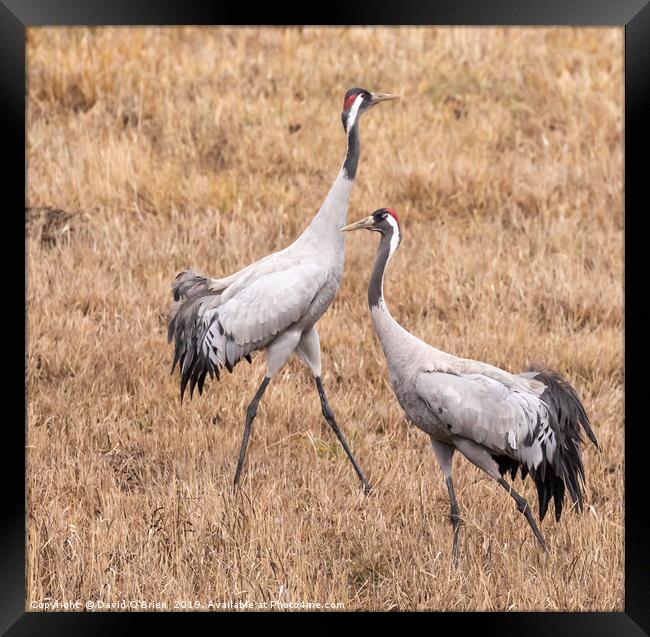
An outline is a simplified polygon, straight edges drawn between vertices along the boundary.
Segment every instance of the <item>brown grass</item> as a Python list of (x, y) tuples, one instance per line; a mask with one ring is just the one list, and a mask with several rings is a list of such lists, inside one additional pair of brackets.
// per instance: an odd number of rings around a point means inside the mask
[[(29, 29), (28, 208), (28, 265), (28, 600), (92, 599), (207, 602), (213, 600), (343, 602), (347, 609), (621, 610), (623, 606), (623, 354), (622, 29), (411, 28), (293, 29)], [(344, 90), (355, 85), (403, 94), (402, 102), (383, 105), (363, 120), (361, 164), (349, 214), (350, 221), (388, 204), (403, 218), (404, 242), (390, 269), (386, 292), (392, 312), (410, 330), (442, 349), (518, 371), (535, 359), (566, 373), (583, 397), (604, 450), (586, 449), (586, 511), (542, 524), (551, 553), (541, 556), (524, 521), (503, 491), (466, 461), (456, 458), (456, 483), (463, 520), (460, 569), (451, 568), (447, 493), (426, 436), (406, 423), (387, 383), (385, 363), (369, 320), (364, 294), (376, 245), (373, 235), (350, 236), (341, 293), (320, 324), (325, 380), (333, 407), (376, 491), (364, 498), (351, 467), (323, 420), (311, 379), (299, 361), (292, 361), (270, 386), (257, 418), (240, 495), (230, 492), (245, 409), (263, 373), (263, 356), (209, 387), (202, 399), (179, 405), (177, 376), (170, 377), (171, 349), (164, 336), (174, 274), (190, 267), (218, 277), (289, 243), (316, 212), (343, 159), (344, 140), (339, 117)], [(534, 485), (517, 481), (525, 496), (536, 503)]]

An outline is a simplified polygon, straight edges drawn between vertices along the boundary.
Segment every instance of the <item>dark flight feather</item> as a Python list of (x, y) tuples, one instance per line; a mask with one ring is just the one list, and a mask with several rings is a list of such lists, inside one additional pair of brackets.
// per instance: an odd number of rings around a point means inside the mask
[[(519, 468), (523, 480), (529, 473), (537, 488), (540, 521), (545, 518), (551, 498), (554, 504), (556, 521), (560, 520), (566, 488), (573, 502), (581, 512), (583, 508), (584, 466), (582, 460), (580, 446), (582, 442), (581, 429), (585, 432), (590, 441), (598, 448), (600, 448), (583, 405), (579, 398), (575, 389), (556, 371), (538, 366), (526, 370), (535, 372), (535, 379), (545, 384), (546, 388), (541, 397), (548, 407), (551, 419), (550, 426), (555, 436), (557, 446), (552, 461), (548, 461), (543, 444), (543, 459), (536, 469), (531, 469), (506, 455), (493, 455), (502, 476), (509, 471), (513, 480)], [(542, 423), (538, 422), (533, 439), (537, 436)]]

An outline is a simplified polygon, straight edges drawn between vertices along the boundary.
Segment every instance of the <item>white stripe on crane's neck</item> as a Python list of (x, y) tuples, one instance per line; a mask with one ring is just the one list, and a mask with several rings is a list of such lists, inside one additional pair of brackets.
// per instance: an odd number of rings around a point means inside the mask
[(363, 94), (359, 94), (352, 105), (348, 113), (346, 123), (346, 133), (349, 133), (352, 128), (356, 122), (358, 114), (359, 109), (364, 98)]
[(396, 219), (392, 215), (388, 214), (385, 220), (393, 227), (393, 232), (390, 241), (390, 248), (387, 262), (390, 260), (396, 251), (401, 241), (401, 235), (399, 225)]

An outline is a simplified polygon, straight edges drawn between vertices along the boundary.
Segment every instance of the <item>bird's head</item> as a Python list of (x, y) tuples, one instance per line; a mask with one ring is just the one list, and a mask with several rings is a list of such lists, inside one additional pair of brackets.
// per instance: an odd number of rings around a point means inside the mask
[(369, 110), (377, 104), (383, 101), (398, 99), (399, 96), (390, 94), (378, 93), (373, 93), (361, 88), (352, 88), (346, 92), (344, 99), (343, 108), (341, 116), (344, 130), (348, 133), (359, 119), (363, 113)]
[(363, 229), (378, 232), (384, 237), (390, 241), (390, 254), (392, 255), (399, 246), (401, 242), (401, 230), (398, 216), (395, 211), (389, 208), (380, 208), (367, 217), (342, 228), (342, 231), (349, 231)]

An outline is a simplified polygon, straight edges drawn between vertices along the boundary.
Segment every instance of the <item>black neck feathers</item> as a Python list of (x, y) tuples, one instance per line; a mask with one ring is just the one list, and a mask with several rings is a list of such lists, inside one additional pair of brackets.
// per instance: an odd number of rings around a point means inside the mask
[(343, 167), (346, 176), (349, 180), (353, 180), (356, 176), (357, 167), (359, 159), (359, 129), (358, 118), (349, 131), (347, 136), (348, 142), (347, 151)]
[(371, 309), (378, 306), (383, 296), (383, 281), (385, 269), (390, 255), (390, 251), (391, 233), (382, 233), (374, 266), (368, 290), (368, 303)]

